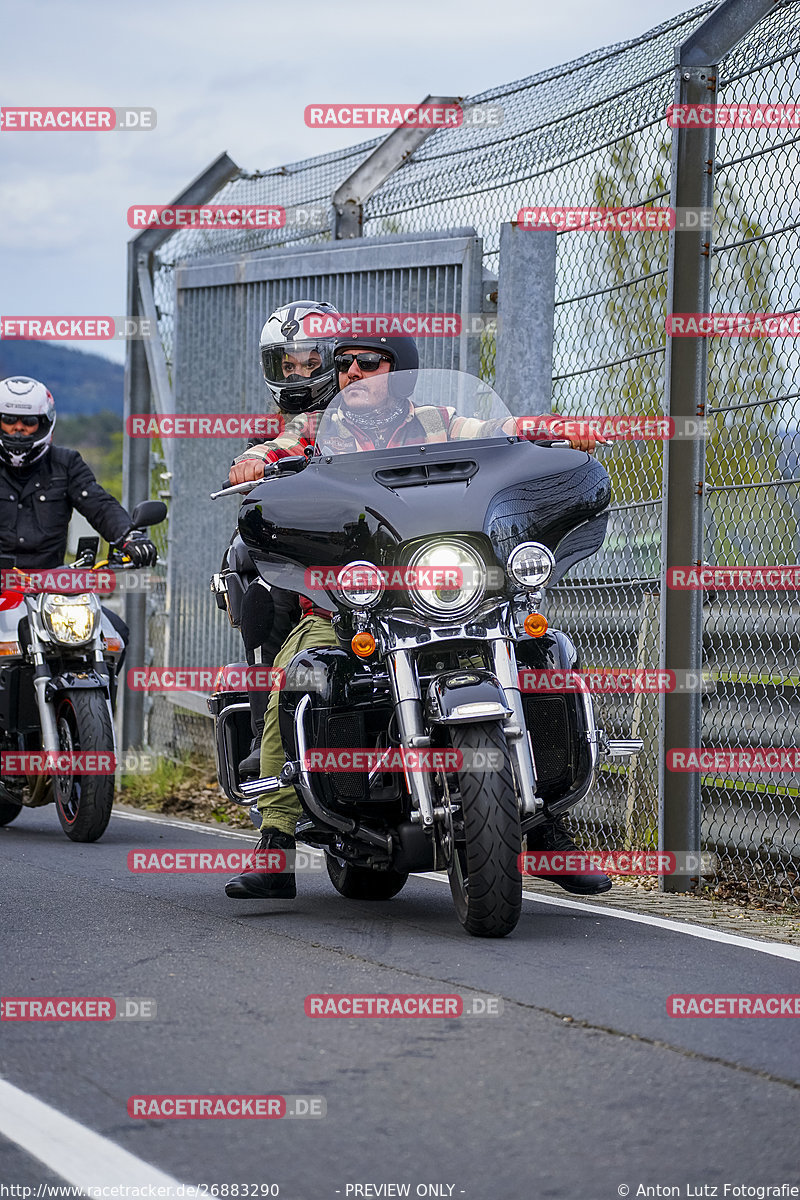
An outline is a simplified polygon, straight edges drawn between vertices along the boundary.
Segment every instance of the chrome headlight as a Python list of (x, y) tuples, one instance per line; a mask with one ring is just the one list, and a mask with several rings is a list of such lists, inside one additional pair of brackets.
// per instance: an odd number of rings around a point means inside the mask
[(92, 592), (78, 595), (46, 594), (41, 597), (41, 614), (45, 628), (54, 641), (67, 645), (77, 645), (87, 642), (94, 637), (100, 618), (100, 602)]
[(454, 539), (446, 539), (427, 545), (416, 551), (409, 562), (407, 570), (409, 598), (414, 609), (423, 616), (441, 619), (460, 618), (478, 606), (483, 597), (486, 586), (486, 566), (477, 553), (467, 544)]
[(555, 560), (551, 551), (545, 546), (536, 542), (525, 542), (517, 546), (511, 553), (507, 561), (507, 571), (516, 582), (526, 588), (537, 589), (547, 583), (555, 567)]
[(346, 603), (355, 608), (366, 608), (376, 604), (385, 591), (385, 583), (379, 568), (366, 560), (357, 560), (346, 565), (337, 575), (337, 587)]

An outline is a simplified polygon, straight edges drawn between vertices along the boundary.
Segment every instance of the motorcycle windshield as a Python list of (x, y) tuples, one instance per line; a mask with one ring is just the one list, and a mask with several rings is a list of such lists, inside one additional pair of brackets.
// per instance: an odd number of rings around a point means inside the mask
[(422, 445), (504, 439), (517, 434), (515, 420), (502, 400), (488, 384), (466, 373), (452, 370), (385, 371), (363, 372), (356, 356), (348, 355), (353, 360), (346, 376), (348, 382), (323, 413), (316, 435), (316, 452), (326, 456), (380, 452), (383, 457), (388, 451)]
[[(356, 560), (390, 565), (403, 559), (408, 547), (452, 533), (480, 545), (489, 565), (504, 567), (512, 550), (522, 541), (540, 541), (550, 548), (563, 569), (592, 552), (602, 540), (606, 516), (593, 521), (609, 504), (609, 479), (602, 466), (585, 453), (565, 448), (536, 446), (519, 434), (514, 416), (490, 385), (466, 373), (446, 370), (383, 373), (353, 368), (358, 358), (349, 356), (351, 381), (336, 395), (319, 419), (313, 453), (305, 469), (266, 482), (244, 499), (238, 527), (257, 567), (269, 583), (321, 602), (315, 580)], [(366, 368), (376, 365), (376, 353), (363, 357)]]

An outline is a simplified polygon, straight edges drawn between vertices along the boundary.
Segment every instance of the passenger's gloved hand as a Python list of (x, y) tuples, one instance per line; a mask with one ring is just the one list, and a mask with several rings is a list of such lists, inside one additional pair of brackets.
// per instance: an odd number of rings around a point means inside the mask
[(131, 560), (134, 566), (139, 567), (152, 566), (156, 564), (158, 556), (157, 548), (144, 532), (133, 528), (125, 537), (121, 545), (121, 549)]

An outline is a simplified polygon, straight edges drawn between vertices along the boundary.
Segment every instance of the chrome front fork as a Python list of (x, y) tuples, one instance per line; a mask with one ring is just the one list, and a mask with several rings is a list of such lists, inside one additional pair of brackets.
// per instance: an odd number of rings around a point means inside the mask
[[(492, 638), (489, 642), (495, 674), (502, 687), (514, 716), (503, 725), (520, 792), (521, 817), (533, 816), (543, 806), (536, 798), (536, 776), (534, 758), (525, 720), (518, 680), (516, 659), (512, 642), (505, 638)], [(404, 748), (415, 749), (430, 746), (430, 738), (426, 735), (419, 681), (414, 654), (404, 649), (394, 649), (387, 654), (386, 661), (401, 741)], [(433, 828), (435, 803), (428, 775), (418, 772), (408, 772), (407, 780), (413, 803), (419, 811), (423, 829)]]
[(508, 638), (493, 638), (490, 642), (494, 672), (504, 692), (507, 702), (513, 713), (513, 717), (503, 725), (520, 792), (521, 817), (533, 816), (543, 805), (541, 800), (537, 800), (536, 793), (537, 784), (535, 762), (529, 733), (527, 729), (518, 678), (518, 670), (513, 643)]
[[(402, 746), (410, 750), (430, 746), (430, 739), (425, 733), (422, 702), (416, 664), (413, 654), (403, 649), (397, 649), (387, 653), (386, 662)], [(434, 824), (434, 803), (428, 775), (421, 772), (408, 771), (407, 782), (415, 808), (419, 811), (423, 829), (432, 829)]]

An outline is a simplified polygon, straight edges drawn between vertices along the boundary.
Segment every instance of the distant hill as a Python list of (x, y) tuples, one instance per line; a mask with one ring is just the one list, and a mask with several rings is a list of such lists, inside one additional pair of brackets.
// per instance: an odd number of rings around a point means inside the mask
[(27, 375), (44, 382), (54, 396), (58, 413), (63, 416), (93, 414), (106, 410), (113, 412), (121, 418), (123, 413), (123, 389), (124, 371), (122, 366), (96, 354), (35, 341), (0, 340), (0, 379), (13, 375)]

